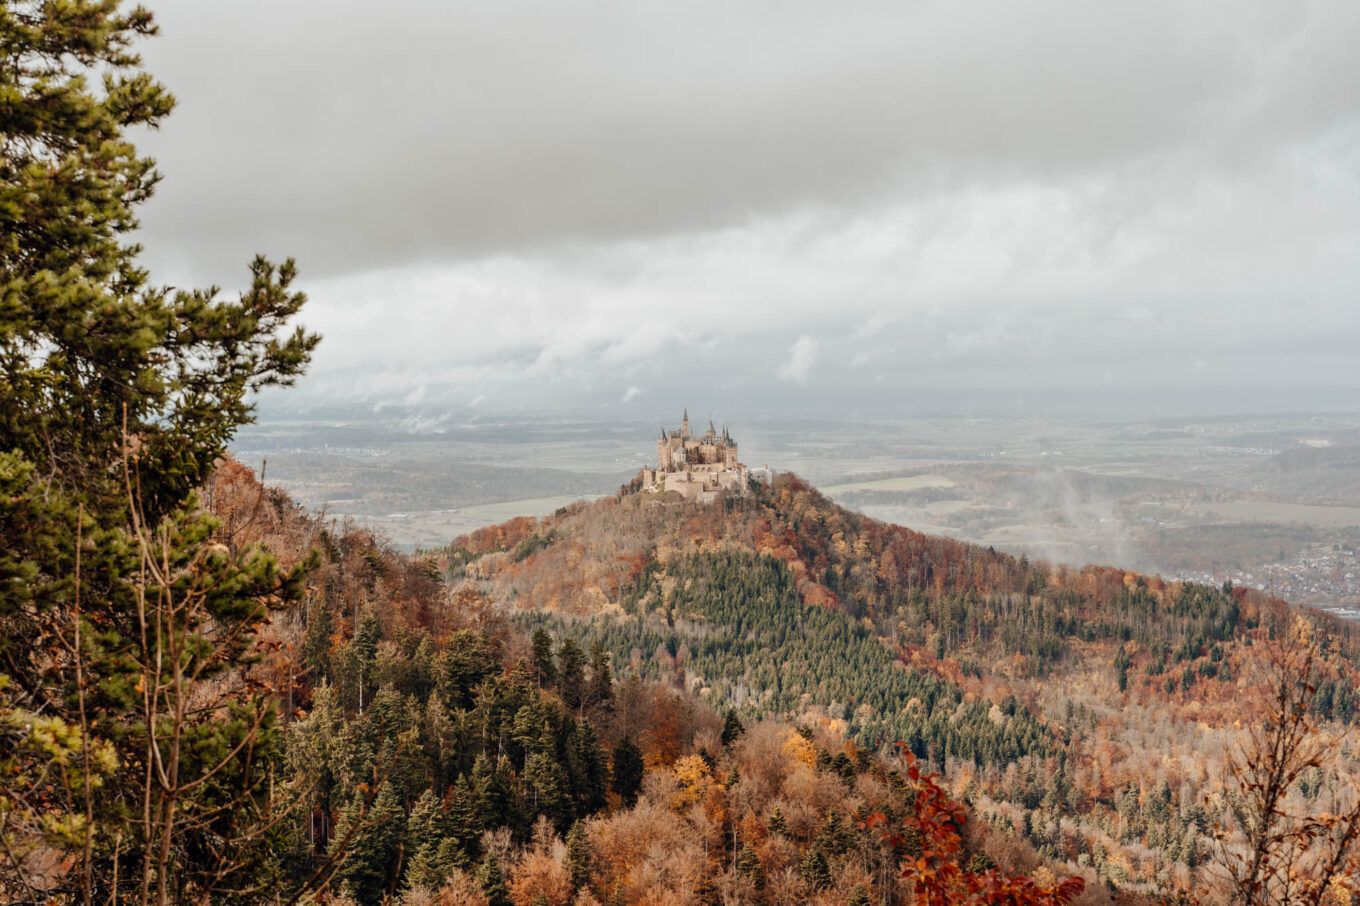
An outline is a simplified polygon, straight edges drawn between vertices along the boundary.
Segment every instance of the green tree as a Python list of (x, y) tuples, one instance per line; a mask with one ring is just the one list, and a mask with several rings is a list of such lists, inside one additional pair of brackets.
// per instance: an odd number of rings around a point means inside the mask
[(588, 887), (590, 882), (593, 860), (589, 840), (582, 823), (578, 821), (572, 825), (566, 839), (565, 866), (570, 877), (573, 893)]
[(476, 812), (483, 828), (488, 830), (504, 827), (519, 828), (520, 822), (519, 808), (512, 781), (509, 764), (503, 755), (494, 762), (484, 754), (479, 754), (475, 760), (471, 776), (471, 785), (476, 805)]
[(337, 881), (347, 886), (362, 903), (377, 903), (393, 885), (397, 862), (406, 835), (405, 814), (391, 785), (383, 784), (371, 804), (367, 806), (361, 793), (356, 793), (340, 816), (332, 841), (331, 856), (340, 861), (334, 877)]
[[(14, 692), (81, 747), (84, 781), (52, 790), (40, 809), (58, 824), (78, 815), (79, 840), (58, 894), (85, 903), (119, 894), (153, 902), (209, 898), (217, 887), (246, 887), (270, 859), (268, 767), (280, 752), (271, 702), (232, 680), (256, 654), (255, 637), (271, 606), (299, 598), (300, 572), (281, 573), (269, 556), (224, 545), (194, 496), (238, 427), (252, 419), (252, 392), (289, 383), (302, 372), (318, 339), (300, 329), (284, 330), (305, 300), (291, 288), (296, 268), (255, 259), (249, 288), (233, 301), (216, 290), (171, 290), (153, 286), (138, 260), (136, 208), (151, 196), (160, 174), (128, 138), (128, 130), (157, 126), (171, 112), (174, 98), (142, 68), (133, 45), (157, 31), (150, 13), (109, 0), (0, 3), (0, 409), (0, 663)], [(104, 747), (112, 745), (120, 768), (97, 789), (93, 782)], [(9, 862), (0, 885), (23, 890), (25, 867)], [(18, 748), (21, 773), (52, 754)], [(119, 892), (112, 889), (117, 853)]]
[(479, 847), (482, 828), (482, 820), (478, 810), (478, 795), (468, 778), (464, 776), (459, 778), (450, 791), (447, 809), (446, 823), (448, 835), (469, 859), (475, 859), (479, 854)]
[(825, 855), (818, 846), (812, 846), (807, 851), (799, 866), (799, 874), (808, 885), (817, 891), (830, 887), (831, 881), (830, 867)]
[(562, 640), (557, 653), (558, 689), (563, 700), (569, 708), (578, 709), (584, 703), (586, 691), (585, 672), (585, 656), (580, 647), (572, 638)]
[(606, 706), (611, 702), (613, 695), (613, 678), (611, 666), (611, 658), (608, 647), (598, 638), (592, 645), (590, 660), (590, 679), (588, 697), (590, 704), (597, 706)]
[(567, 763), (577, 814), (584, 816), (593, 814), (606, 806), (608, 771), (598, 738), (592, 726), (587, 721), (575, 721), (568, 739)]
[(737, 854), (734, 866), (738, 874), (750, 878), (753, 882), (757, 890), (764, 889), (766, 878), (762, 864), (757, 854), (748, 842), (743, 842)]
[(741, 736), (745, 729), (734, 710), (729, 708), (725, 713), (723, 728), (721, 732), (721, 742), (724, 747), (729, 747)]
[(1128, 684), (1128, 671), (1131, 664), (1131, 660), (1124, 646), (1120, 645), (1114, 663), (1117, 673), (1117, 681), (1120, 692), (1126, 692)]
[(532, 652), (532, 663), (535, 681), (541, 686), (552, 686), (556, 679), (556, 666), (553, 660), (551, 637), (542, 626), (535, 628), (531, 638)]
[(525, 804), (532, 814), (544, 814), (560, 831), (569, 826), (575, 813), (569, 787), (560, 765), (550, 754), (536, 751), (528, 756), (522, 778), (525, 786)]
[(645, 767), (641, 750), (630, 737), (624, 736), (614, 749), (611, 786), (614, 792), (618, 794), (625, 806), (632, 807), (636, 802), (641, 790)]
[(511, 906), (512, 902), (510, 896), (509, 887), (505, 872), (498, 855), (494, 851), (488, 853), (478, 870), (476, 877), (487, 896), (490, 906)]

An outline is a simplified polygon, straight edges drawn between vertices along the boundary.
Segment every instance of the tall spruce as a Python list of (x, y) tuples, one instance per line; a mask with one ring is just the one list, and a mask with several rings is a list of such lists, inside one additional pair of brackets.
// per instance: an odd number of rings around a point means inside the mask
[(574, 894), (589, 887), (593, 861), (589, 840), (583, 824), (578, 820), (572, 826), (566, 838), (566, 849), (564, 862)]
[(625, 806), (632, 807), (636, 802), (641, 790), (645, 767), (641, 750), (630, 737), (624, 736), (615, 747), (613, 757), (611, 787), (620, 797)]

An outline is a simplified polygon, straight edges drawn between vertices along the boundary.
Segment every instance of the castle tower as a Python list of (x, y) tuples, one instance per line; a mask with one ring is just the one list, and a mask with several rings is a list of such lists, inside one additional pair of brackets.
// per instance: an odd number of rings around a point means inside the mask
[(690, 425), (687, 411), (687, 407), (684, 411), (683, 418), (681, 425), (681, 437), (687, 439), (690, 435)]

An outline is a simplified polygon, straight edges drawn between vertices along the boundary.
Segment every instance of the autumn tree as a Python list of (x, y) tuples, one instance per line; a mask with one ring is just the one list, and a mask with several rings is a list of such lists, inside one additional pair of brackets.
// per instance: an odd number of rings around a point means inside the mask
[(1228, 881), (1235, 902), (1248, 906), (1317, 906), (1329, 897), (1355, 893), (1355, 874), (1360, 865), (1360, 794), (1349, 781), (1329, 800), (1300, 794), (1305, 783), (1317, 788), (1319, 776), (1335, 780), (1342, 739), (1320, 726), (1313, 712), (1319, 686), (1336, 666), (1312, 623), (1298, 615), (1280, 639), (1267, 643), (1261, 699), (1266, 709), (1237, 750), (1229, 754), (1227, 769), (1233, 783), (1224, 820), (1217, 833), (1219, 871)]

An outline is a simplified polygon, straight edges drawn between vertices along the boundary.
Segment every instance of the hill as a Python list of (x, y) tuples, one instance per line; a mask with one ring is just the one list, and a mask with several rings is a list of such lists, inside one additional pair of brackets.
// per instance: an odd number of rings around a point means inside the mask
[[(1269, 642), (1287, 633), (1296, 613), (1285, 602), (1241, 588), (1175, 583), (1110, 567), (1059, 568), (877, 522), (837, 506), (794, 476), (782, 475), (753, 493), (701, 507), (669, 496), (629, 493), (567, 508), (543, 520), (518, 520), (461, 538), (440, 554), (439, 565), (451, 582), (466, 582), (519, 612), (518, 622), (606, 649), (630, 672), (696, 694), (716, 708), (733, 708), (746, 719), (773, 717), (828, 728), (873, 751), (902, 740), (915, 755), (943, 769), (954, 793), (972, 804), (982, 820), (1020, 837), (1050, 859), (1092, 871), (1112, 889), (1155, 896), (1206, 889), (1214, 828), (1227, 820), (1233, 804), (1224, 762), (1245, 728), (1261, 720), (1262, 699), (1248, 693), (1261, 683)], [(1311, 706), (1319, 721), (1348, 725), (1354, 716), (1354, 646), (1349, 626), (1310, 611), (1308, 617), (1339, 653), (1344, 668), (1322, 682)], [(1342, 799), (1355, 764), (1348, 757), (1331, 790)]]
[[(718, 711), (689, 691), (647, 677), (597, 643), (582, 648), (571, 634), (535, 631), (469, 582), (443, 582), (434, 561), (396, 553), (362, 528), (312, 515), (280, 491), (263, 488), (248, 469), (229, 460), (219, 465), (203, 495), (218, 524), (216, 540), (234, 552), (264, 545), (286, 566), (311, 561), (306, 600), (279, 612), (265, 631), (266, 658), (249, 670), (249, 679), (284, 703), (283, 753), (275, 782), (284, 790), (263, 869), (278, 892), (312, 885), (322, 903), (497, 906), (812, 902), (818, 904), (934, 902), (1044, 904), (1107, 902), (1106, 894), (1032, 848), (972, 816), (910, 752), (872, 752), (829, 721), (791, 722)], [(523, 563), (558, 546), (530, 520), (518, 520), (478, 535)], [(925, 676), (925, 694), (945, 694), (935, 681)]]

